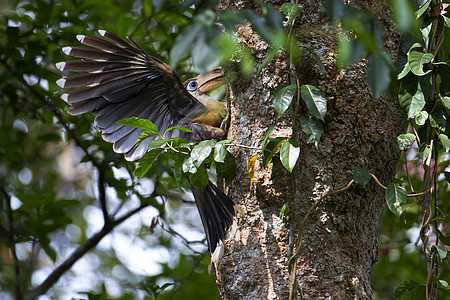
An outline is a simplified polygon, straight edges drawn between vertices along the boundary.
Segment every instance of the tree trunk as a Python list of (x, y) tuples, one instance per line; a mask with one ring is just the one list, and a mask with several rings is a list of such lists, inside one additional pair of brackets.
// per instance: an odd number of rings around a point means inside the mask
[[(288, 299), (290, 274), (288, 268), (289, 258), (299, 250), (296, 275), (303, 299), (373, 299), (371, 284), (371, 269), (377, 260), (377, 223), (385, 204), (385, 191), (372, 180), (364, 188), (354, 184), (346, 191), (323, 199), (308, 218), (303, 231), (301, 248), (295, 249), (297, 228), (314, 202), (328, 192), (344, 188), (353, 177), (353, 168), (359, 166), (367, 168), (386, 185), (396, 171), (399, 154), (395, 147), (396, 136), (405, 129), (405, 123), (397, 100), (384, 96), (375, 100), (365, 80), (366, 62), (362, 61), (342, 71), (336, 65), (336, 28), (329, 25), (323, 1), (300, 1), (304, 9), (296, 22), (296, 35), (301, 42), (313, 48), (326, 68), (328, 76), (324, 77), (313, 59), (307, 59), (297, 72), (302, 84), (312, 84), (324, 93), (327, 99), (328, 111), (325, 119), (324, 132), (317, 146), (307, 143), (301, 128), (296, 129), (301, 149), (301, 154), (293, 173), (289, 173), (275, 157), (267, 169), (263, 169), (260, 156), (256, 165), (257, 170), (252, 189), (246, 167), (247, 159), (258, 151), (244, 148), (235, 149), (238, 167), (237, 176), (228, 189), (228, 193), (239, 205), (238, 222), (241, 236), (227, 241), (225, 255), (216, 269), (216, 279), (222, 299)], [(282, 56), (274, 61), (263, 71), (258, 80), (233, 84), (229, 99), (232, 119), (228, 138), (245, 145), (259, 146), (263, 136), (274, 119), (275, 113), (272, 105), (273, 93), (276, 87), (289, 81), (289, 62)], [(369, 4), (359, 1), (359, 7), (371, 10), (384, 24), (387, 38), (385, 46), (392, 59), (396, 58), (398, 39), (386, 13), (389, 9), (389, 0), (368, 1)], [(260, 63), (267, 53), (267, 45), (249, 27), (243, 26), (237, 30), (242, 40), (251, 50)], [(292, 136), (292, 107), (274, 131), (273, 136)], [(222, 0), (220, 9), (245, 7), (259, 12), (256, 4), (251, 1), (238, 1)], [(280, 219), (280, 209), (287, 201), (292, 201), (286, 223)], [(298, 117), (307, 113), (306, 105), (301, 101)]]

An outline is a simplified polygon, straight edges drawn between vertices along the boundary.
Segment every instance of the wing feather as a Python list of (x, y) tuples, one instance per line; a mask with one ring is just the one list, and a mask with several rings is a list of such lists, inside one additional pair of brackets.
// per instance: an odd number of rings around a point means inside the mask
[[(152, 121), (159, 129), (162, 134), (171, 126), (175, 126), (193, 110), (205, 107), (185, 90), (177, 74), (167, 65), (156, 58), (150, 56), (136, 43), (131, 39), (126, 40), (106, 31), (99, 31), (101, 38), (80, 35), (76, 37), (84, 46), (63, 47), (63, 53), (80, 58), (80, 60), (71, 60), (57, 64), (58, 69), (62, 71), (78, 72), (80, 74), (64, 77), (57, 82), (62, 88), (75, 88), (61, 96), (71, 107), (70, 113), (75, 115), (87, 112), (93, 113), (96, 117), (94, 123), (101, 132), (104, 139), (109, 142), (114, 143), (113, 150), (119, 153), (125, 153), (126, 159), (135, 161), (140, 158), (146, 151), (148, 144), (155, 138), (148, 138), (135, 148), (137, 139), (142, 130), (128, 127), (116, 123), (117, 121), (134, 116)], [(180, 135), (177, 131), (167, 136)]]

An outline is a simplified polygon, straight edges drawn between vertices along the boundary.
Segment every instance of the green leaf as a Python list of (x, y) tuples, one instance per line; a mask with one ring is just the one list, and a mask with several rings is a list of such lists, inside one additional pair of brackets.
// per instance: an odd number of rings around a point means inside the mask
[(219, 162), (216, 161), (215, 166), (216, 164), (216, 170), (218, 177), (224, 178), (225, 180), (226, 185), (229, 185), (234, 178), (236, 174), (236, 162), (234, 157), (231, 153), (226, 150), (225, 149), (226, 153), (223, 163)]
[(278, 114), (281, 117), (286, 110), (288, 109), (297, 90), (297, 85), (293, 84), (289, 85), (284, 85), (277, 88), (274, 94), (273, 104), (275, 110)]
[(270, 137), (278, 122), (275, 123), (270, 125), (265, 135), (261, 144), (261, 151), (264, 151), (265, 148), (269, 138), (271, 138)]
[[(199, 34), (199, 36), (193, 46), (192, 53), (192, 59), (194, 64), (201, 73), (205, 74), (211, 70), (219, 64), (221, 55), (221, 51), (215, 44), (211, 42), (212, 37), (207, 36), (207, 32), (201, 31)], [(220, 35), (220, 32), (216, 33)]]
[(441, 99), (444, 106), (449, 110), (450, 110), (450, 97), (442, 97)]
[(424, 125), (429, 116), (427, 112), (426, 111), (422, 111), (415, 115), (415, 121), (418, 126), (420, 126)]
[(339, 37), (338, 50), (338, 64), (344, 66), (342, 67), (347, 67), (358, 62), (363, 58), (367, 56), (367, 49), (358, 39), (349, 37), (348, 34), (341, 33)]
[(412, 118), (423, 109), (426, 103), (425, 100), (424, 95), (421, 90), (417, 90), (417, 93), (413, 95), (408, 94), (410, 93), (405, 93), (404, 95), (400, 97), (400, 102), (403, 103), (408, 104), (407, 109), (407, 116), (408, 118)]
[(268, 66), (269, 64), (273, 59), (277, 53), (278, 51), (278, 49), (271, 49), (269, 53), (265, 58), (264, 60), (258, 67), (256, 78), (258, 79), (262, 70)]
[(379, 56), (371, 55), (368, 57), (367, 76), (367, 80), (370, 87), (373, 93), (375, 98), (378, 99), (381, 95), (381, 93), (387, 89), (390, 83), (390, 67), (386, 61), (386, 60)]
[[(448, 246), (450, 246), (450, 235), (446, 236), (438, 228), (437, 230), (438, 234), (440, 243), (444, 244)], [(435, 219), (439, 219), (445, 222), (445, 223), (449, 223), (450, 221), (450, 216), (446, 216), (445, 218), (437, 218)]]
[(301, 85), (301, 95), (307, 106), (310, 113), (314, 116), (318, 118), (323, 121), (327, 111), (327, 102), (325, 97), (321, 91), (317, 88), (313, 86), (309, 85)]
[(385, 192), (387, 206), (394, 214), (399, 215), (402, 213), (401, 203), (406, 203), (407, 199), (407, 195), (406, 190), (403, 185), (394, 183), (392, 183), (387, 186), (386, 193)]
[(151, 141), (148, 147), (149, 150), (161, 147), (163, 145), (167, 142), (167, 140), (161, 139), (154, 139), (156, 140)]
[(397, 148), (401, 151), (403, 151), (409, 149), (413, 144), (416, 139), (416, 137), (415, 135), (411, 133), (406, 133), (408, 134), (402, 134), (397, 137)]
[(422, 76), (427, 74), (428, 73), (432, 71), (430, 70), (424, 71), (423, 69), (424, 65), (430, 63), (434, 57), (432, 53), (425, 53), (417, 51), (411, 51), (408, 55), (408, 62), (412, 73), (418, 76)]
[(228, 151), (227, 151), (225, 147), (221, 142), (221, 144), (217, 143), (219, 144), (216, 144), (214, 148), (215, 148), (214, 157), (214, 161), (221, 163), (224, 163), (225, 159), (226, 156)]
[(442, 132), (446, 132), (448, 115), (449, 115), (445, 109), (439, 104), (435, 106), (433, 111), (430, 117), (430, 122), (432, 126), (433, 127), (437, 128)]
[(398, 74), (397, 79), (399, 79), (399, 80), (403, 78), (409, 73), (410, 69), (409, 65), (406, 60), (404, 65), (403, 70)]
[(188, 173), (193, 174), (197, 172), (198, 168), (196, 165), (196, 161), (191, 157), (193, 156), (189, 156), (187, 157), (186, 157), (181, 167), (182, 172), (186, 174)]
[(408, 31), (412, 29), (416, 24), (416, 15), (413, 10), (412, 2), (408, 0), (396, 0), (392, 2), (393, 6), (393, 11), (394, 21), (401, 31)]
[(155, 137), (156, 136), (159, 135), (159, 131), (155, 124), (153, 124), (150, 120), (144, 119), (140, 119), (136, 117), (132, 117), (130, 118), (125, 119), (115, 122), (118, 124), (130, 126), (130, 127), (135, 128), (141, 129), (150, 132), (148, 133), (153, 133)]
[(149, 170), (158, 156), (164, 151), (164, 148), (154, 148), (146, 153), (137, 163), (134, 171), (134, 175), (138, 178), (141, 179)]
[(450, 148), (450, 140), (447, 135), (443, 134), (439, 134), (439, 137), (443, 146), (444, 146), (446, 152), (449, 152)]
[(198, 35), (202, 29), (202, 26), (199, 24), (193, 24), (186, 27), (178, 34), (172, 47), (170, 53), (170, 65), (174, 67), (182, 60), (188, 57), (193, 44)]
[(422, 36), (424, 41), (427, 41), (429, 37), (429, 35), (431, 31), (432, 26), (432, 22), (430, 22), (428, 26), (425, 27), (420, 29)]
[(288, 17), (287, 21), (286, 22), (287, 25), (290, 25), (295, 18), (299, 15), (302, 9), (303, 8), (301, 4), (288, 3), (284, 3), (281, 7), (281, 9), (284, 15)]
[(420, 285), (420, 284), (414, 281), (403, 281), (396, 289), (394, 295), (395, 298), (400, 298), (402, 295), (403, 294), (416, 288)]
[[(241, 14), (251, 23), (252, 29), (256, 31), (268, 44), (272, 45), (274, 41), (275, 37), (274, 33), (276, 29), (276, 28), (273, 27), (273, 23), (269, 22), (268, 18), (266, 18), (257, 14), (253, 11), (245, 9), (241, 10)], [(278, 25), (282, 27), (282, 22)]]
[(352, 15), (356, 13), (356, 9), (354, 6), (350, 5), (346, 5), (343, 1), (327, 0), (326, 3), (326, 9), (328, 17), (332, 20), (343, 18), (347, 16)]
[(153, 131), (148, 131), (144, 130), (146, 131), (142, 131), (138, 138), (134, 147), (136, 147), (143, 141), (148, 138), (156, 136), (159, 136), (159, 133), (154, 134), (156, 133)]
[(193, 174), (197, 172), (199, 168), (202, 164), (205, 159), (208, 158), (212, 151), (213, 143), (215, 143), (211, 140), (205, 140), (196, 145), (192, 150), (189, 157), (186, 158), (182, 166), (183, 173), (188, 173)]
[(318, 65), (320, 69), (323, 76), (326, 77), (327, 77), (327, 74), (326, 69), (324, 65), (317, 54), (316, 53), (309, 45), (305, 44), (299, 44), (300, 47), (307, 50), (313, 57)]
[(269, 140), (264, 149), (262, 159), (263, 164), (263, 168), (266, 168), (272, 158), (279, 149), (283, 143), (287, 138), (285, 137), (276, 137), (274, 138), (269, 138)]
[(269, 23), (274, 30), (274, 31), (278, 30), (283, 31), (283, 16), (278, 9), (271, 5), (261, 2), (261, 8), (262, 10), (265, 14), (264, 18), (269, 21)]
[(436, 252), (438, 255), (441, 262), (445, 259), (447, 255), (447, 251), (445, 247), (442, 245), (432, 245), (431, 250), (432, 252)]
[(174, 157), (173, 156), (174, 164), (174, 177), (176, 181), (181, 181), (183, 177), (184, 179), (182, 167), (186, 159), (190, 157), (189, 156), (182, 154)]
[(281, 147), (280, 152), (280, 159), (284, 167), (291, 173), (299, 157), (300, 152), (300, 148), (295, 140), (290, 139), (290, 140), (284, 142)]
[(450, 18), (444, 15), (442, 15), (444, 21), (444, 25), (447, 27), (450, 27)]
[(174, 126), (169, 128), (165, 131), (164, 136), (168, 133), (166, 132), (168, 132), (172, 130), (179, 130), (188, 132), (192, 132), (192, 130), (182, 127), (176, 126)]
[(290, 205), (293, 203), (289, 201), (289, 202), (284, 203), (280, 211), (280, 213), (279, 217), (283, 222), (286, 221), (286, 218), (289, 211)]
[(211, 154), (213, 145), (215, 143), (211, 140), (205, 140), (196, 145), (191, 152), (190, 156), (196, 161), (197, 161), (197, 165), (199, 165)]
[(421, 160), (425, 163), (429, 157), (432, 149), (431, 148), (430, 146), (425, 143), (423, 143), (419, 148), (419, 156)]
[(241, 15), (234, 12), (228, 9), (226, 9), (220, 13), (218, 20), (228, 31), (234, 31), (236, 25), (245, 25), (245, 20)]
[(418, 42), (414, 42), (416, 43), (411, 44), (413, 45), (407, 44), (410, 45), (408, 51), (407, 49), (407, 54), (410, 55), (408, 54), (414, 50), (414, 49), (419, 48), (417, 49), (422, 49), (424, 48), (422, 44)]
[(370, 174), (369, 170), (366, 168), (360, 167), (358, 166), (354, 168), (353, 178), (359, 185), (364, 186), (369, 182), (371, 177)]
[(189, 177), (190, 184), (191, 184), (195, 187), (200, 189), (204, 189), (208, 183), (209, 180), (205, 165), (204, 166), (203, 164), (198, 167), (196, 172), (194, 173), (188, 173)]
[(316, 118), (311, 116), (305, 117), (306, 116), (301, 116), (299, 120), (302, 127), (302, 130), (305, 134), (308, 142), (319, 142), (321, 136), (324, 130), (321, 121), (320, 121)]
[(424, 2), (415, 13), (416, 15), (416, 19), (420, 18), (423, 14), (428, 8), (431, 2), (431, 0), (427, 0), (425, 3)]
[(428, 81), (426, 77), (420, 77), (424, 80), (417, 80), (417, 78), (412, 78), (411, 76), (416, 77), (412, 75), (405, 77), (404, 82), (404, 88), (399, 96), (399, 101), (402, 108), (406, 113), (408, 118), (412, 118), (422, 111), (425, 106), (426, 102), (425, 93), (423, 92), (428, 92)]
[(55, 249), (50, 245), (50, 241), (47, 237), (43, 237), (43, 238), (38, 239), (40, 245), (41, 245), (45, 252), (48, 257), (54, 262), (56, 262), (57, 257), (57, 253)]

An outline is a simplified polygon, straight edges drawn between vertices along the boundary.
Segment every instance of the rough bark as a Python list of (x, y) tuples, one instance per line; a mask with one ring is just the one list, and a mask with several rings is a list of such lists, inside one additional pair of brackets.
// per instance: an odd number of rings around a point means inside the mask
[[(238, 202), (241, 211), (238, 215), (240, 232), (240, 238), (227, 241), (225, 255), (215, 272), (221, 299), (287, 299), (289, 295), (289, 280), (288, 261), (294, 251), (300, 251), (297, 272), (297, 279), (304, 299), (372, 299), (373, 295), (370, 280), (371, 269), (377, 260), (377, 222), (384, 207), (384, 191), (372, 181), (364, 188), (354, 185), (349, 190), (321, 201), (306, 223), (303, 233), (303, 243), (300, 249), (292, 249), (297, 237), (295, 229), (315, 200), (329, 191), (342, 188), (352, 179), (353, 167), (358, 166), (369, 168), (385, 185), (395, 173), (399, 154), (395, 148), (395, 139), (403, 130), (405, 125), (397, 100), (384, 96), (375, 100), (365, 80), (365, 60), (342, 71), (336, 67), (336, 28), (329, 25), (323, 1), (300, 1), (304, 8), (296, 26), (296, 34), (299, 39), (313, 48), (327, 69), (328, 77), (324, 79), (313, 59), (308, 57), (297, 72), (303, 84), (313, 84), (325, 93), (328, 105), (324, 133), (318, 145), (308, 144), (301, 129), (297, 128), (301, 149), (301, 156), (292, 174), (285, 170), (277, 158), (267, 169), (262, 169), (261, 161), (257, 162), (257, 171), (252, 189), (246, 167), (247, 158), (256, 153), (243, 148), (235, 149), (238, 167), (236, 178), (228, 189), (229, 195)], [(228, 138), (245, 145), (260, 146), (261, 138), (273, 120), (275, 113), (271, 104), (275, 88), (289, 80), (289, 64), (285, 57), (281, 57), (266, 68), (259, 79), (233, 84), (229, 97), (232, 119)], [(388, 1), (380, 0), (366, 2), (358, 1), (359, 7), (369, 9), (379, 16), (387, 31), (386, 49), (394, 59), (398, 40), (386, 15), (389, 7)], [(244, 26), (237, 29), (242, 40), (261, 61), (267, 53), (267, 45), (248, 27)], [(249, 8), (259, 10), (253, 1), (235, 1), (223, 0), (219, 9)], [(288, 114), (274, 132), (274, 136), (291, 136), (292, 112)], [(286, 224), (280, 218), (280, 208), (289, 200), (293, 201)], [(308, 112), (305, 104), (301, 101), (299, 116)]]

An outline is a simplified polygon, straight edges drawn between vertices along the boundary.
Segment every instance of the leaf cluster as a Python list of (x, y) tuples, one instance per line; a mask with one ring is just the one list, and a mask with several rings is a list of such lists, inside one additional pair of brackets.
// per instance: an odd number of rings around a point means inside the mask
[(137, 145), (144, 140), (152, 137), (154, 138), (149, 145), (147, 153), (137, 162), (134, 174), (139, 179), (146, 175), (152, 166), (156, 159), (166, 160), (168, 158), (173, 161), (173, 173), (176, 180), (180, 181), (184, 180), (184, 174), (189, 179), (189, 183), (195, 187), (202, 189), (205, 188), (209, 181), (208, 177), (207, 168), (211, 166), (215, 167), (216, 172), (219, 177), (224, 178), (228, 185), (235, 176), (236, 170), (236, 164), (233, 156), (226, 148), (232, 145), (231, 141), (225, 140), (220, 141), (206, 140), (197, 144), (178, 137), (166, 139), (165, 137), (168, 132), (173, 130), (191, 132), (191, 130), (180, 127), (170, 127), (162, 134), (160, 134), (155, 124), (148, 120), (134, 117), (117, 122), (120, 124), (143, 130), (138, 138)]

